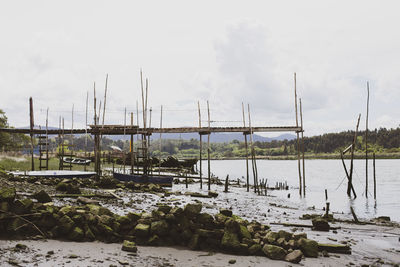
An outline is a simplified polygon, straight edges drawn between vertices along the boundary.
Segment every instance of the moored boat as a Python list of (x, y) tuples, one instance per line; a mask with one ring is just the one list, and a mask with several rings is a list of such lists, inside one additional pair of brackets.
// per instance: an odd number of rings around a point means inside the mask
[(152, 183), (167, 187), (171, 187), (172, 186), (173, 178), (172, 176), (161, 176), (147, 175), (127, 174), (118, 173), (114, 172), (113, 175), (114, 178), (121, 181), (131, 181), (135, 183), (146, 184)]

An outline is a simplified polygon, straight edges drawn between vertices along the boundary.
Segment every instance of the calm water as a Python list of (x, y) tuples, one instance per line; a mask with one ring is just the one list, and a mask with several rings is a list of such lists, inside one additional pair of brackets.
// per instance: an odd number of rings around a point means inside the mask
[[(332, 211), (349, 213), (351, 204), (359, 218), (370, 218), (384, 215), (389, 216), (394, 220), (400, 222), (400, 160), (376, 160), (377, 192), (377, 201), (374, 200), (373, 193), (373, 179), (372, 160), (369, 161), (369, 187), (368, 198), (365, 197), (365, 160), (355, 160), (354, 165), (353, 184), (357, 195), (357, 199), (349, 199), (346, 194), (347, 190), (347, 179), (342, 164), (341, 160), (306, 160), (306, 199), (300, 199), (298, 192), (298, 178), (297, 161), (293, 160), (258, 160), (257, 163), (259, 178), (268, 178), (268, 186), (274, 186), (276, 182), (282, 182), (286, 181), (290, 187), (290, 191), (275, 191), (271, 194), (286, 198), (288, 193), (292, 194), (290, 200), (301, 203), (303, 205), (321, 208), (325, 206), (325, 194), (324, 190), (328, 189), (328, 199)], [(217, 160), (211, 162), (211, 167), (212, 173), (222, 179), (228, 174), (231, 179), (246, 177), (246, 169), (245, 160)], [(207, 174), (207, 162), (203, 161), (203, 174)], [(250, 180), (253, 179), (250, 171)], [(350, 166), (349, 160), (345, 162)]]

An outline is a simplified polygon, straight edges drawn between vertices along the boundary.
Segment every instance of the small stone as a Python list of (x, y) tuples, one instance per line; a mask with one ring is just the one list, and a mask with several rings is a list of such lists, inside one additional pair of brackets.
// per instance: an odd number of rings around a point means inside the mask
[(330, 230), (330, 226), (327, 220), (322, 218), (314, 218), (312, 221), (313, 226), (313, 230), (320, 231), (328, 231)]
[(301, 251), (302, 250), (294, 250), (294, 251), (289, 253), (289, 254), (286, 255), (285, 260), (286, 261), (293, 263), (299, 263), (301, 261), (303, 254)]
[(218, 197), (219, 194), (217, 192), (213, 191), (208, 191), (208, 196), (215, 198)]
[(27, 245), (19, 243), (17, 244), (16, 244), (15, 248), (20, 250), (24, 250), (27, 249)]
[(202, 208), (202, 204), (199, 203), (195, 204), (190, 204), (190, 203), (186, 205), (184, 209), (185, 214), (191, 217), (197, 215), (201, 212)]
[(50, 196), (43, 190), (40, 191), (32, 195), (32, 197), (36, 199), (39, 203), (45, 203), (52, 202), (52, 200)]
[(124, 266), (129, 265), (129, 262), (120, 260), (118, 260), (119, 264), (123, 265)]
[(222, 209), (221, 208), (220, 213), (228, 217), (231, 217), (233, 213), (232, 214), (232, 210), (226, 209)]
[(122, 249), (123, 251), (132, 252), (137, 252), (137, 248), (136, 244), (132, 241), (124, 240), (123, 242)]
[(284, 249), (278, 246), (266, 244), (263, 248), (263, 251), (268, 258), (276, 260), (283, 260), (285, 257), (287, 253)]
[(70, 254), (68, 257), (68, 258), (73, 259), (77, 258), (79, 257), (75, 254)]
[(236, 260), (235, 259), (231, 259), (227, 262), (230, 264), (235, 264), (236, 262)]

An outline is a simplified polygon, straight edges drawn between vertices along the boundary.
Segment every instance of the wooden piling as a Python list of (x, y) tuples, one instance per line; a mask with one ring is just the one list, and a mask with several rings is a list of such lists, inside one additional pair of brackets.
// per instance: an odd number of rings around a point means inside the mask
[[(208, 190), (211, 190), (211, 177), (210, 160), (210, 131), (208, 131), (208, 138), (207, 142), (208, 144), (207, 151), (208, 169)], [(208, 120), (208, 127), (210, 130), (210, 116), (209, 101), (207, 101)]]
[(253, 176), (254, 184), (254, 192), (257, 193), (258, 191), (258, 180), (257, 173), (256, 160), (254, 147), (252, 135), (253, 134), (251, 124), (251, 117), (250, 110), (250, 106), (248, 103), (248, 113), (250, 138), (250, 142), (252, 165)]
[(359, 223), (359, 221), (354, 210), (352, 206), (350, 206), (350, 210), (355, 222), (355, 223)]
[[(301, 175), (300, 156), (300, 147), (299, 136), (299, 132), (296, 132), (297, 138), (297, 150), (298, 166), (299, 184), (299, 193), (301, 197), (302, 195), (302, 180)], [(295, 109), (296, 123), (297, 128), (298, 126), (298, 119), (297, 100), (297, 88), (296, 73), (294, 73), (294, 82), (295, 100)]]
[(330, 217), (329, 216), (329, 214), (330, 202), (326, 202), (325, 217), (326, 218)]
[[(88, 104), (89, 92), (87, 91), (86, 103), (85, 112), (85, 149), (84, 156), (86, 160), (87, 158), (87, 153), (88, 135), (87, 131), (88, 123)], [(84, 164), (84, 171), (86, 171), (86, 164)]]
[(30, 130), (31, 148), (31, 170), (33, 171), (35, 170), (34, 161), (34, 141), (33, 137), (34, 121), (33, 104), (33, 100), (31, 96), (29, 99), (29, 103), (30, 125)]
[(229, 188), (228, 190), (229, 184), (229, 173), (226, 177), (225, 182), (225, 187), (224, 191), (225, 193), (228, 192)]
[(325, 196), (326, 202), (328, 199), (328, 193), (326, 188), (325, 190)]
[[(199, 162), (200, 168), (199, 172), (200, 184), (200, 189), (202, 189), (202, 135), (199, 131), (200, 144), (199, 149)], [(201, 113), (200, 104), (198, 100), (198, 106), (199, 124), (199, 128), (201, 128)]]
[(299, 99), (300, 103), (300, 114), (301, 130), (301, 134), (302, 152), (302, 166), (303, 184), (302, 182), (303, 190), (303, 195), (305, 198), (306, 194), (305, 176), (305, 153), (304, 136), (303, 120), (302, 111), (302, 103), (301, 98)]
[(365, 140), (365, 146), (366, 164), (366, 180), (365, 195), (367, 199), (368, 197), (368, 126), (369, 108), (369, 82), (367, 82), (367, 104), (366, 119), (366, 123)]
[(374, 198), (376, 201), (376, 172), (375, 157), (375, 152), (373, 152), (373, 169), (374, 185)]
[[(246, 162), (246, 176), (247, 192), (249, 192), (249, 171), (248, 154), (248, 150), (247, 137), (247, 133), (245, 132), (243, 132), (245, 142), (245, 146)], [(244, 105), (242, 101), (242, 109), (243, 123), (243, 127), (246, 127), (245, 118), (245, 116)]]
[[(159, 140), (159, 152), (160, 150), (159, 165), (158, 167), (159, 171), (159, 176), (161, 173), (161, 168), (162, 152), (162, 134), (160, 131)], [(161, 104), (160, 111), (160, 129), (162, 129), (162, 121), (163, 111), (163, 107)]]
[[(130, 137), (130, 159), (131, 165), (130, 174), (133, 174), (134, 172), (134, 145), (133, 134), (131, 134)], [(133, 126), (134, 119), (133, 114), (133, 112), (131, 112), (131, 126)]]

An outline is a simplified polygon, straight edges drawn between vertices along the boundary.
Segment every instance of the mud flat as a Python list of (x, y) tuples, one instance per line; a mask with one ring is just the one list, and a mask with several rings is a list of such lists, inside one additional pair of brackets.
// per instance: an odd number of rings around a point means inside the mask
[[(39, 209), (42, 205), (54, 207), (58, 217), (68, 215), (75, 221), (67, 233), (58, 229), (59, 225), (47, 229), (54, 238), (64, 240), (42, 239), (37, 232), (29, 235), (17, 234), (0, 241), (0, 265), (43, 266), (120, 266), (124, 265), (137, 266), (291, 266), (296, 264), (284, 261), (284, 256), (298, 250), (307, 253), (300, 244), (302, 237), (324, 244), (328, 244), (351, 248), (343, 253), (328, 252), (329, 248), (318, 249), (317, 258), (300, 256), (300, 265), (309, 266), (397, 266), (400, 262), (400, 229), (398, 223), (385, 220), (369, 221), (364, 224), (355, 224), (351, 222), (351, 214), (334, 214), (335, 221), (328, 217), (330, 230), (326, 231), (316, 231), (311, 228), (311, 219), (300, 218), (314, 218), (316, 214), (325, 214), (322, 210), (311, 208), (301, 208), (290, 202), (273, 196), (258, 196), (240, 186), (231, 186), (228, 193), (223, 192), (223, 186), (212, 185), (214, 192), (210, 196), (206, 190), (199, 190), (199, 184), (190, 184), (187, 189), (184, 184), (178, 184), (167, 190), (155, 186), (147, 187), (125, 184), (117, 184), (113, 181), (101, 183), (77, 179), (67, 182), (80, 188), (80, 194), (90, 196), (109, 212), (107, 216), (97, 214), (99, 220), (104, 223), (112, 217), (120, 224), (111, 230), (118, 235), (105, 236), (95, 231), (92, 242), (87, 242), (89, 234), (82, 235), (74, 227), (79, 227), (82, 219), (77, 214), (88, 214), (94, 210), (89, 208), (91, 204), (83, 204), (77, 193), (62, 197), (67, 192), (59, 192), (61, 180), (16, 178), (2, 177), (1, 187), (15, 187), (17, 192), (17, 200), (29, 199), (35, 191), (43, 190), (51, 196), (53, 203), (40, 204), (33, 200), (33, 205)], [(187, 241), (178, 246), (167, 237), (175, 225), (182, 225), (181, 221), (173, 221), (180, 216), (190, 219), (191, 231)], [(206, 237), (215, 240), (209, 233), (223, 236), (216, 240), (226, 240), (224, 249), (220, 249), (219, 245), (213, 249), (207, 249)], [(285, 252), (281, 260), (271, 260), (279, 256), (264, 251), (265, 245), (282, 248)], [(141, 236), (134, 229), (139, 224), (146, 224), (155, 230), (147, 236)], [(125, 239), (135, 242), (135, 249), (131, 251), (121, 251), (122, 243)], [(257, 243), (262, 247), (252, 254), (249, 249)], [(135, 217), (135, 227), (125, 218), (127, 214), (129, 218)], [(247, 233), (241, 226), (247, 226), (251, 237), (246, 239)], [(169, 226), (163, 230), (162, 223), (157, 223), (165, 220)], [(201, 217), (211, 224), (197, 221)], [(233, 240), (229, 239), (228, 231), (234, 235)], [(108, 194), (113, 197), (100, 197)], [(82, 242), (70, 241), (78, 239)], [(103, 242), (95, 241), (101, 238)]]

